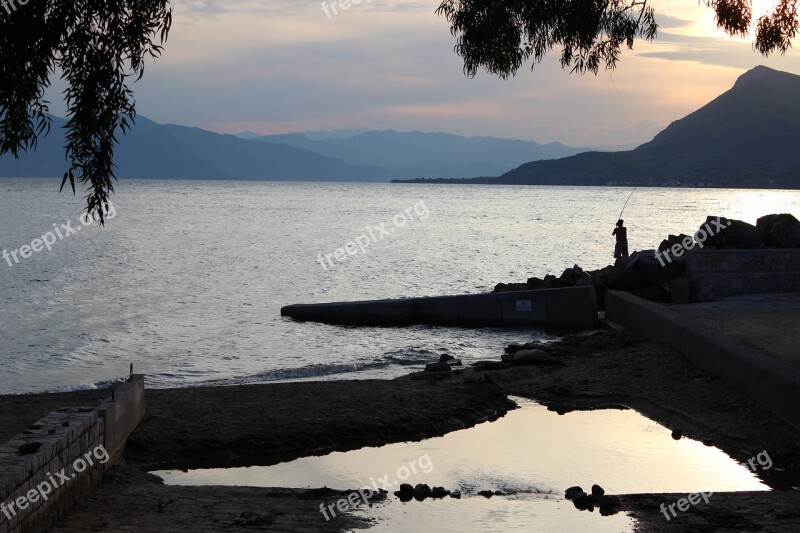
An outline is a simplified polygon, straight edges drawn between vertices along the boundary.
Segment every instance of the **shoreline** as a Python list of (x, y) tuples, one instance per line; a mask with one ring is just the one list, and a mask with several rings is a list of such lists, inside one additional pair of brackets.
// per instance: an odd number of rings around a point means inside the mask
[[(780, 520), (782, 527), (800, 526), (800, 514), (793, 511), (800, 503), (800, 492), (790, 488), (800, 486), (800, 452), (798, 431), (749, 398), (691, 365), (675, 350), (625, 331), (595, 330), (540, 345), (561, 363), (482, 371), (469, 368), (447, 374), (417, 372), (392, 380), (349, 380), (147, 390), (146, 418), (129, 439), (125, 466), (117, 466), (68, 517), (57, 525), (56, 531), (123, 528), (138, 524), (171, 524), (174, 530), (202, 530), (205, 524), (245, 529), (261, 522), (275, 530), (340, 531), (367, 526), (362, 519), (323, 520), (316, 505), (326, 497), (332, 500), (342, 497), (299, 490), (204, 486), (193, 488), (167, 485), (139, 469), (188, 468), (266, 465), (306, 456), (403, 441), (425, 439), (495, 419), (514, 407), (506, 395), (529, 397), (556, 412), (623, 407), (630, 408), (680, 434), (717, 447), (740, 462), (766, 449), (777, 467), (757, 474), (774, 491), (762, 493), (719, 493), (712, 505), (693, 507), (684, 514), (692, 519), (666, 521), (655, 503), (673, 501), (679, 495), (620, 495), (622, 510), (630, 512), (639, 522), (638, 531), (677, 530), (691, 522), (695, 528), (740, 527)], [(39, 418), (31, 414), (70, 403), (86, 405), (106, 392), (96, 390), (44, 395), (1, 396), (3, 431), (26, 426)]]

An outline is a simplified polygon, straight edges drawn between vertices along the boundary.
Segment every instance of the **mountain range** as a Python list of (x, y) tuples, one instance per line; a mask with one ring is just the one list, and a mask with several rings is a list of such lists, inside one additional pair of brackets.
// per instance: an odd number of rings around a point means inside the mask
[(452, 178), (480, 174), (499, 174), (532, 160), (560, 158), (576, 154), (587, 149), (569, 147), (559, 143), (539, 144), (534, 142), (485, 137), (464, 137), (445, 133), (405, 132), (388, 130), (364, 132), (344, 138), (333, 137), (314, 139), (314, 132), (257, 137), (253, 140), (284, 144), (308, 150), (318, 154), (338, 158), (350, 164), (359, 164), (382, 168), (397, 176)]
[(613, 152), (591, 151), (560, 159), (529, 162), (499, 176), (449, 181), (460, 183), (567, 185), (675, 185), (768, 188), (800, 188), (800, 151), (797, 146), (800, 129), (800, 76), (759, 66), (739, 77), (732, 88), (698, 110), (672, 123), (652, 140), (632, 150)]
[[(581, 151), (556, 143), (542, 145), (532, 142), (483, 137), (464, 137), (442, 133), (348, 130), (265, 136), (244, 132), (238, 136), (218, 134), (198, 128), (158, 123), (138, 115), (132, 129), (125, 135), (118, 135), (120, 142), (115, 151), (116, 176), (122, 178), (280, 180), (291, 181), (360, 181), (387, 182), (392, 179), (405, 179), (423, 176), (440, 177), (459, 177), (505, 172), (525, 162), (546, 157), (561, 157)], [(67, 168), (64, 152), (64, 118), (52, 117), (52, 127), (49, 135), (39, 140), (37, 151), (24, 154), (17, 160), (8, 154), (0, 157), (0, 177), (60, 177)]]

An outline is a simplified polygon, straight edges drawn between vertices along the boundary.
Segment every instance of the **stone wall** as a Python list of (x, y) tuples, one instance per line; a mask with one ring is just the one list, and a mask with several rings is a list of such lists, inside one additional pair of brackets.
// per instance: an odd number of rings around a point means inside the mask
[(687, 273), (691, 283), (692, 301), (703, 302), (740, 294), (776, 293), (782, 292), (789, 293), (800, 292), (800, 249), (757, 249), (753, 250), (694, 250), (686, 255)]
[(44, 417), (0, 447), (0, 533), (45, 531), (93, 488), (111, 466), (121, 458), (127, 437), (144, 415), (144, 378), (139, 375), (116, 388), (113, 398), (108, 398), (98, 407), (82, 407), (61, 409)]
[[(77, 408), (51, 413), (0, 447), (0, 496), (0, 533), (19, 531), (34, 531), (46, 529), (57, 517), (62, 516), (74, 501), (95, 485), (102, 475), (104, 465), (91, 454), (93, 465), (88, 465), (83, 455), (103, 445), (103, 423), (93, 408)], [(75, 461), (82, 458), (83, 462), (76, 465)], [(32, 451), (39, 444), (39, 448)]]

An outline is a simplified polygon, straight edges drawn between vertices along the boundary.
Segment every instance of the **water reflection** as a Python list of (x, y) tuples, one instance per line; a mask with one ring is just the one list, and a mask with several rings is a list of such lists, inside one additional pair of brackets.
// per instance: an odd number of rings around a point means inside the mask
[[(579, 485), (587, 489), (595, 482), (604, 487), (607, 494), (675, 492), (769, 490), (747, 467), (738, 463), (718, 449), (687, 438), (672, 440), (671, 431), (630, 410), (607, 410), (569, 413), (561, 416), (529, 400), (514, 397), (521, 407), (497, 421), (419, 442), (410, 442), (304, 458), (268, 467), (157, 472), (167, 483), (193, 485), (207, 484), (351, 489), (372, 485), (395, 491), (401, 482), (426, 483), (464, 492), (464, 498), (402, 503), (392, 496), (386, 504), (358, 510), (364, 515), (380, 519), (378, 527), (406, 528), (438, 530), (475, 529), (503, 530), (620, 531), (629, 529), (633, 522), (623, 514), (601, 518), (597, 513), (579, 512), (562, 495), (568, 486)], [(475, 494), (482, 490), (502, 491), (508, 495), (487, 499)]]

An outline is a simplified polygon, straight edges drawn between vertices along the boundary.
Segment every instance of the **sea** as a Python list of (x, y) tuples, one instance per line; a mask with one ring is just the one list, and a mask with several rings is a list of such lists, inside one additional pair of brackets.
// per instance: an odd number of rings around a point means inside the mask
[(623, 207), (631, 251), (656, 247), (669, 234), (693, 234), (708, 216), (723, 216), (753, 223), (762, 215), (788, 212), (800, 217), (800, 191), (677, 188), (588, 187), (137, 180), (117, 181), (103, 228), (85, 212), (84, 193), (60, 192), (58, 179), (0, 179), (0, 394), (91, 389), (128, 376), (131, 366), (153, 388), (256, 383), (286, 380), (391, 378), (417, 370), (446, 352), (468, 363), (482, 359), (498, 359), (508, 343), (548, 338), (544, 331), (528, 328), (457, 328), (418, 326), (402, 328), (348, 327), (294, 321), (280, 316), (281, 307), (289, 304), (490, 292), (498, 282), (523, 282), (530, 276), (558, 275), (575, 264), (588, 271), (613, 263), (613, 227)]

